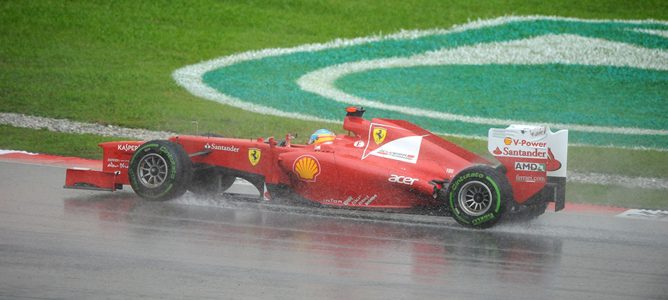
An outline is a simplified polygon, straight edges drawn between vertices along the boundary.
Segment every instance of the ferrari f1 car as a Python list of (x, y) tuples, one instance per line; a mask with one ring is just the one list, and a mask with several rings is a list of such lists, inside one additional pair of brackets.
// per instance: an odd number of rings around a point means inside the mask
[(568, 134), (565, 129), (554, 133), (544, 126), (513, 125), (504, 129), (489, 129), (488, 151), (499, 162), (492, 162), (406, 121), (376, 118), (369, 120), (363, 118), (364, 108), (349, 106), (342, 126), (349, 133), (337, 135), (327, 142), (319, 144), (293, 144), (289, 135), (280, 142), (273, 138), (241, 139), (206, 136), (174, 136), (167, 140), (106, 142), (99, 145), (104, 150), (102, 171), (72, 168), (67, 170), (65, 187), (114, 191), (128, 184), (143, 199), (163, 201), (178, 197), (188, 190), (201, 194), (216, 194), (230, 187), (238, 176), (257, 186), (263, 200), (295, 197), (319, 205), (341, 207), (390, 210), (419, 209), (448, 214), (462, 225), (478, 228), (489, 228), (505, 216), (533, 218), (543, 213), (549, 202), (555, 202), (555, 210), (564, 209)]

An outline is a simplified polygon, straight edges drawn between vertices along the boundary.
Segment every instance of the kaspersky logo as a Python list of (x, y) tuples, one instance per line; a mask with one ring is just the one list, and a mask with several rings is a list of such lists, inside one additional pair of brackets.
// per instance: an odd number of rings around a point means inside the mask
[[(258, 113), (314, 121), (338, 121), (343, 113), (340, 108), (347, 105), (363, 105), (377, 116), (410, 121), (432, 132), (469, 136), (484, 137), (486, 129), (511, 124), (540, 124), (573, 132), (571, 143), (668, 149), (668, 119), (652, 117), (668, 115), (668, 107), (650, 86), (655, 78), (662, 78), (668, 69), (667, 22), (648, 20), (631, 21), (599, 20), (536, 16), (522, 17), (513, 16), (472, 22), (447, 29), (404, 31), (388, 35), (335, 40), (324, 44), (309, 44), (291, 48), (255, 50), (214, 59), (176, 70), (172, 75), (178, 84), (197, 96)], [(466, 88), (476, 89), (482, 79), (495, 88), (481, 93), (466, 92)], [(609, 106), (625, 111), (625, 118), (609, 118)], [(547, 80), (535, 83), (526, 78), (561, 78), (565, 76), (574, 79), (569, 81)], [(449, 93), (454, 86), (464, 87), (459, 94)], [(383, 136), (373, 139), (376, 144), (384, 143)], [(524, 86), (521, 91), (511, 90), (520, 83)], [(463, 75), (473, 73), (481, 75), (471, 78)], [(411, 72), (410, 80), (406, 80), (405, 72)], [(470, 105), (470, 99), (476, 99), (477, 105)], [(573, 107), (568, 110), (556, 109), (565, 106)], [(273, 74), (270, 81), (265, 77), (268, 73)], [(611, 68), (616, 72), (601, 72)], [(230, 82), (245, 82), (241, 86)]]
[(139, 147), (139, 145), (131, 144), (118, 144), (117, 149), (117, 150), (122, 151), (128, 152), (132, 152), (136, 151)]

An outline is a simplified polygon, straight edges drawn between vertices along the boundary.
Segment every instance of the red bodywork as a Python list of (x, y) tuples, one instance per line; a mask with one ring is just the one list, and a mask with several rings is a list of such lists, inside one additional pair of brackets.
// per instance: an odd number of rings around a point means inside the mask
[[(344, 120), (343, 128), (350, 133), (337, 136), (332, 143), (317, 145), (301, 145), (291, 144), (289, 136), (283, 145), (272, 139), (240, 139), (198, 136), (174, 136), (169, 140), (182, 146), (189, 155), (194, 166), (212, 166), (234, 171), (237, 176), (260, 178), (268, 185), (284, 185), (302, 197), (325, 205), (335, 206), (389, 208), (408, 208), (439, 205), (434, 194), (446, 186), (461, 170), (476, 164), (491, 164), (489, 161), (406, 121), (383, 119), (367, 120), (349, 113)], [(103, 171), (72, 169), (67, 170), (66, 187), (114, 190), (128, 184), (128, 169), (133, 153), (144, 142), (136, 141), (100, 143), (104, 150)], [(504, 157), (499, 160), (505, 166), (506, 174), (512, 187), (515, 203), (522, 204), (542, 190), (547, 183), (546, 172), (530, 172), (531, 177), (542, 176), (542, 180), (531, 182), (517, 182), (517, 177), (523, 171), (516, 171), (512, 164), (526, 159)]]

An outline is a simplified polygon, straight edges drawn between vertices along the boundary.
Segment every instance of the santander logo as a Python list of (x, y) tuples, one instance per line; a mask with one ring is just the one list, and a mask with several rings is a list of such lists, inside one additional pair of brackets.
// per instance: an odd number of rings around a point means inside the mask
[[(536, 158), (545, 158), (545, 153), (537, 150), (531, 151), (511, 150), (506, 147), (502, 150), (498, 147), (491, 153), (497, 156), (511, 156), (515, 157)], [(547, 150), (547, 157), (546, 169), (550, 172), (559, 170), (562, 166), (562, 163), (556, 159), (550, 147)]]
[(548, 160), (546, 165), (547, 169), (547, 171), (556, 171), (560, 169), (561, 169), (562, 165), (560, 161), (556, 160), (553, 153), (549, 147), (548, 150)]

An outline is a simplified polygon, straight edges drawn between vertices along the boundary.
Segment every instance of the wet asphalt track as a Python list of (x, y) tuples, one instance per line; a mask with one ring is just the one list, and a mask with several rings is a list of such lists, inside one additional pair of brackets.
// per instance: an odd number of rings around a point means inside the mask
[(548, 213), (531, 224), (506, 224), (484, 231), (463, 229), (448, 218), (397, 214), (392, 215), (332, 209), (295, 208), (215, 199), (201, 199), (189, 194), (177, 200), (161, 203), (144, 202), (129, 192), (106, 193), (63, 189), (64, 168), (0, 162), (0, 298), (75, 299), (82, 298), (277, 299), (464, 299), (480, 298), (551, 299), (599, 299), (668, 298), (668, 222), (625, 219), (602, 214)]

